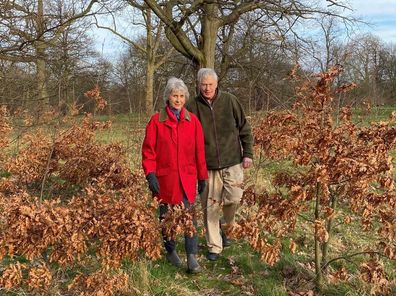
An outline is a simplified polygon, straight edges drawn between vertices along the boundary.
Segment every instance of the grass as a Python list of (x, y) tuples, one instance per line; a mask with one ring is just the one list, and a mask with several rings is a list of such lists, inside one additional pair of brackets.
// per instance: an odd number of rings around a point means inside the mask
[[(134, 286), (134, 290), (138, 290), (143, 295), (230, 295), (287, 295), (286, 291), (282, 285), (282, 278), (278, 276), (273, 276), (267, 266), (260, 262), (258, 256), (250, 251), (248, 246), (241, 242), (234, 243), (231, 247), (225, 249), (217, 262), (209, 262), (205, 257), (205, 249), (201, 240), (200, 248), (199, 259), (203, 272), (199, 274), (194, 275), (186, 274), (185, 267), (179, 269), (172, 266), (164, 259), (153, 262), (144, 262), (130, 263), (126, 269), (131, 276), (131, 281)], [(178, 248), (180, 257), (185, 261), (184, 251), (179, 247), (183, 245), (181, 240)]]
[(359, 122), (364, 122), (368, 123), (376, 121), (388, 121), (391, 116), (392, 112), (396, 112), (396, 107), (394, 106), (374, 106), (369, 112), (365, 109), (361, 108), (355, 108), (352, 110), (355, 120)]
[(99, 121), (112, 121), (111, 127), (96, 134), (96, 139), (102, 143), (120, 143), (125, 149), (130, 165), (133, 170), (141, 168), (141, 147), (144, 137), (145, 126), (149, 120), (147, 116), (136, 114), (131, 114), (127, 115), (107, 116), (96, 116), (95, 119)]
[[(283, 250), (280, 261), (272, 267), (261, 262), (258, 254), (254, 252), (245, 241), (236, 241), (229, 247), (224, 249), (219, 261), (211, 262), (205, 258), (206, 251), (204, 238), (200, 236), (199, 261), (203, 270), (201, 274), (195, 275), (186, 274), (185, 267), (179, 269), (169, 264), (164, 258), (153, 262), (143, 261), (127, 265), (125, 269), (129, 274), (135, 290), (140, 293), (130, 295), (217, 295), (221, 296), (240, 295), (287, 296), (289, 292), (306, 292), (314, 289), (313, 250), (313, 243), (312, 238), (307, 232), (311, 230), (309, 225), (300, 221), (300, 226), (297, 230), (296, 236), (306, 236), (305, 243), (300, 245), (296, 254), (291, 254), (287, 248)], [(359, 257), (352, 261), (340, 260), (333, 265), (332, 269), (339, 267), (346, 267), (351, 274), (349, 281), (329, 281), (324, 287), (321, 293), (314, 294), (329, 296), (348, 295), (355, 296), (369, 295), (367, 292), (371, 287), (363, 283), (356, 274), (358, 264), (365, 258)], [(332, 240), (333, 256), (338, 256), (348, 251), (354, 246), (366, 247), (376, 240), (373, 234), (362, 235), (358, 223), (356, 223), (347, 228), (339, 226)], [(185, 254), (183, 248), (183, 239), (178, 239), (178, 253), (185, 262)], [(394, 276), (393, 266), (389, 265), (386, 269), (390, 275)]]

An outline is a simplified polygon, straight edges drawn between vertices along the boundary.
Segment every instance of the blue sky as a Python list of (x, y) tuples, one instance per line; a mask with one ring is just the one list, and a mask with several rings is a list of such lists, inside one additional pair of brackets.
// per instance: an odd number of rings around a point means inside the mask
[(370, 32), (377, 36), (386, 42), (392, 42), (396, 44), (396, 0), (349, 0), (351, 6), (354, 10), (354, 16), (358, 17), (365, 21), (370, 23), (370, 26), (364, 25), (360, 25), (360, 32)]

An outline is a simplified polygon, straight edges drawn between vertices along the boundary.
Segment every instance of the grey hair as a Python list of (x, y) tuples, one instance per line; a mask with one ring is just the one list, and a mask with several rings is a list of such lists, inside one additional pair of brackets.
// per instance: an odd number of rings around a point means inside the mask
[(208, 77), (209, 76), (213, 77), (217, 81), (218, 81), (218, 77), (216, 73), (213, 69), (209, 68), (200, 68), (197, 74), (197, 78), (198, 84), (200, 84), (204, 78)]
[(186, 102), (189, 98), (189, 92), (187, 87), (183, 81), (184, 80), (179, 79), (175, 77), (172, 77), (168, 79), (166, 86), (164, 90), (163, 98), (165, 103), (167, 103), (169, 96), (172, 92), (173, 91), (178, 90), (184, 92), (184, 93), (186, 100)]

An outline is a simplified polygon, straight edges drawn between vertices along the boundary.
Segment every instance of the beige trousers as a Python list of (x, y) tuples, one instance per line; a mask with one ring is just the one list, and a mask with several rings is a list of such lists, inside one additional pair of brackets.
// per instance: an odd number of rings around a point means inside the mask
[(220, 223), (221, 213), (226, 224), (231, 224), (235, 222), (235, 215), (238, 208), (239, 207), (243, 192), (242, 186), (243, 180), (243, 169), (241, 163), (233, 166), (219, 170), (209, 170), (208, 184), (201, 196), (201, 200), (204, 216), (204, 220), (206, 231), (206, 240), (209, 253), (210, 252), (220, 254), (223, 248), (222, 243), (222, 239), (220, 231)]

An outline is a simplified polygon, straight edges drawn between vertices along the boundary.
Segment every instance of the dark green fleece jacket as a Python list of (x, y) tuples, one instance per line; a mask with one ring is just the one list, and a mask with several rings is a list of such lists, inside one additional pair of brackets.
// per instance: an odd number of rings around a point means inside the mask
[(234, 95), (226, 92), (218, 91), (216, 98), (211, 105), (200, 95), (191, 100), (186, 103), (186, 108), (197, 116), (200, 121), (204, 131), (205, 149), (207, 168), (211, 170), (222, 169), (236, 164), (241, 163), (243, 157), (253, 158), (253, 149), (252, 147), (253, 139), (250, 126), (245, 116), (244, 112), (240, 103)]

